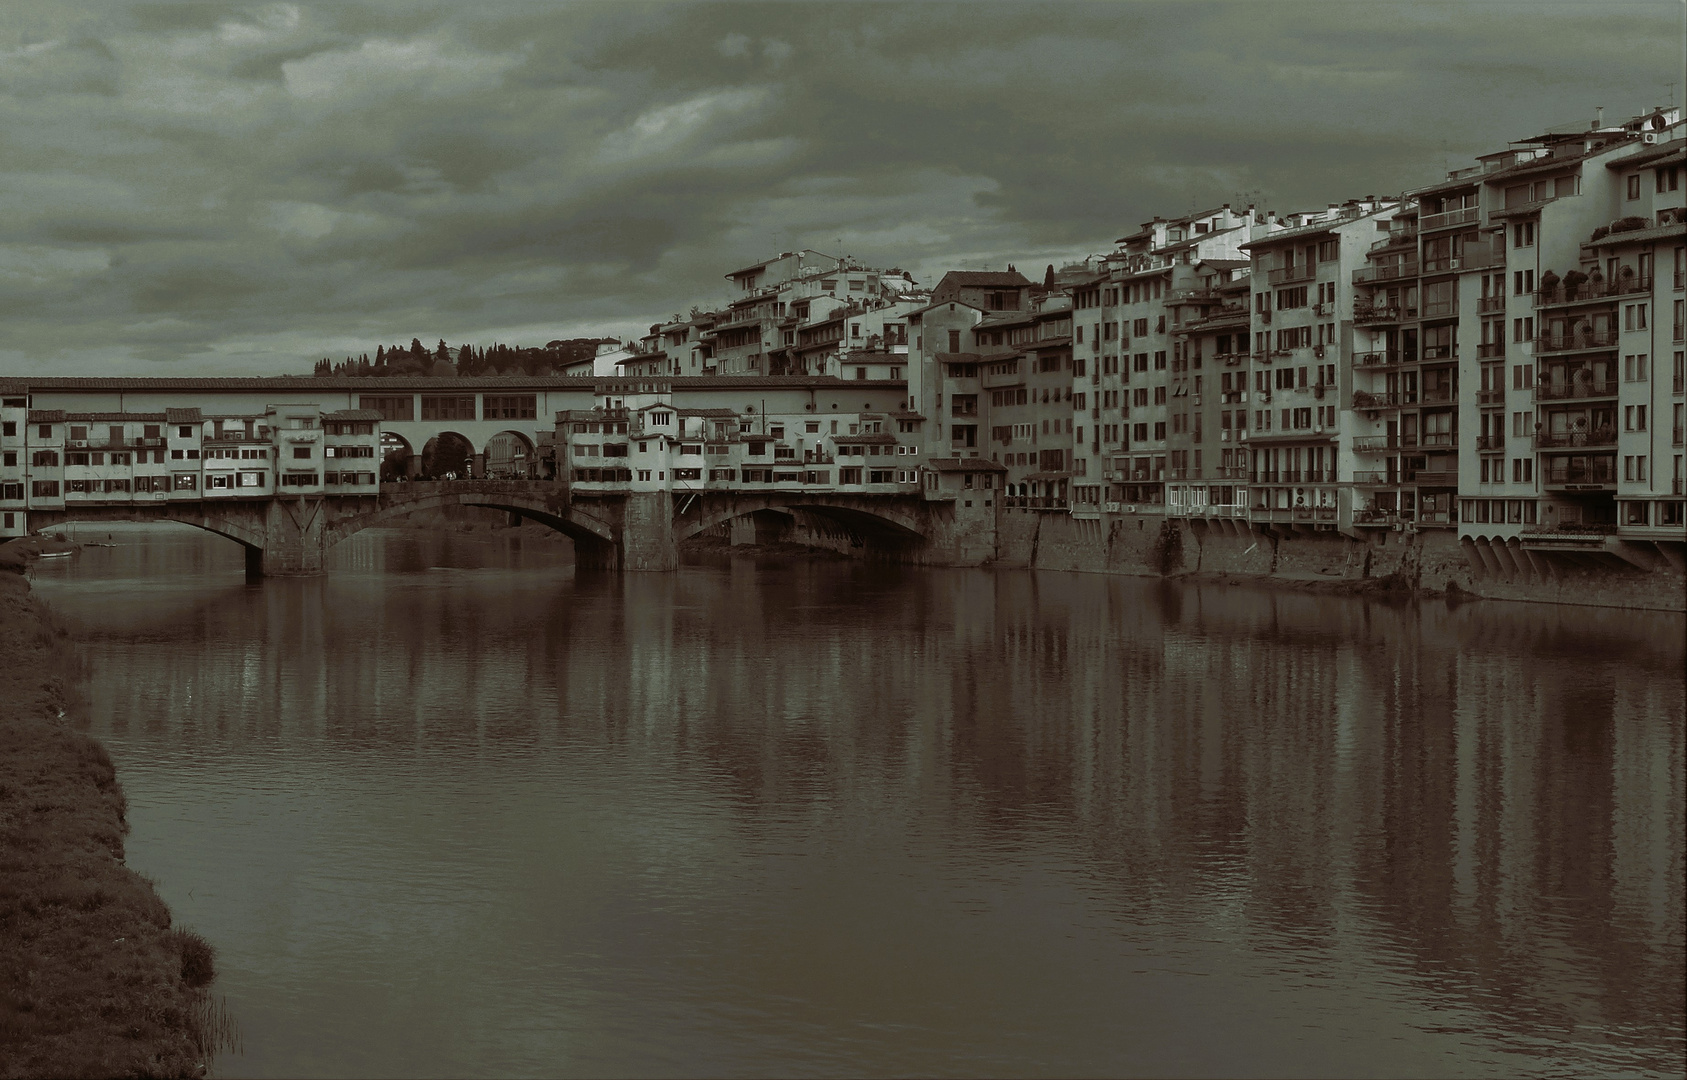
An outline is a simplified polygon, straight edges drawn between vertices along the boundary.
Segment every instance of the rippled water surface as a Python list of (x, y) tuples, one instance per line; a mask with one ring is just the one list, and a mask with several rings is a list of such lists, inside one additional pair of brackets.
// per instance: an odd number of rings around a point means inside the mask
[(90, 668), (93, 730), (111, 747), (131, 804), (130, 864), (154, 878), (178, 918), (212, 940), (244, 1050), (218, 1062), (226, 1076), (845, 1074), (1460, 1076), (1682, 1074), (1684, 1051), (1684, 625), (1680, 616), (1504, 604), (1389, 606), (1349, 599), (1073, 575), (722, 561), (667, 575), (576, 575), (559, 544), (372, 531), (342, 545), (326, 578), (245, 584), (238, 547), (200, 534), (132, 531), (35, 574), (36, 587), (80, 631)]

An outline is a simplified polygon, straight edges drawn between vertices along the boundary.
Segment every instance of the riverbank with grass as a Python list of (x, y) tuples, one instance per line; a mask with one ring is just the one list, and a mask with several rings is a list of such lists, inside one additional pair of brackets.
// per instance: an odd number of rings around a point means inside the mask
[(0, 572), (0, 701), (0, 1077), (203, 1077), (230, 1024), (207, 992), (214, 975), (213, 951), (200, 936), (171, 924), (171, 914), (148, 880), (124, 865), (125, 801), (112, 761), (101, 744), (78, 729), (77, 663), (69, 639), (18, 572)]

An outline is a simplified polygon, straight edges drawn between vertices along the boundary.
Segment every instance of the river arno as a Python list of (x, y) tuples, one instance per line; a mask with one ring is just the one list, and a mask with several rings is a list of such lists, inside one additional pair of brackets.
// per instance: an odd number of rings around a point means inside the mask
[(220, 1060), (223, 1075), (1087, 1074), (1360, 1076), (1682, 1074), (1684, 1042), (1684, 623), (1680, 616), (1486, 602), (1452, 608), (1075, 575), (721, 562), (666, 575), (577, 575), (553, 546), (387, 532), (348, 541), (327, 578), (245, 585), (235, 546), (195, 534), (133, 534), (33, 575), (39, 592), (80, 631), (89, 663), (93, 732), (109, 744), (131, 804), (130, 864), (156, 879), (178, 919), (212, 939), (245, 1051)]

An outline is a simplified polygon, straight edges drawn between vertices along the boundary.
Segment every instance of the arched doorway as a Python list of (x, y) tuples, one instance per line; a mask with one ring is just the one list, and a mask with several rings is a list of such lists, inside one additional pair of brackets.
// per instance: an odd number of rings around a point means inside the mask
[(536, 475), (537, 457), (532, 443), (522, 432), (504, 431), (493, 436), (487, 444), (485, 457), (487, 477), (493, 479), (528, 479)]
[(443, 479), (463, 479), (471, 476), (474, 456), (473, 446), (468, 439), (454, 432), (447, 431), (430, 438), (424, 447), (421, 455), (420, 478), (428, 480)]
[(381, 483), (393, 483), (408, 476), (414, 454), (411, 444), (401, 436), (390, 431), (383, 431), (380, 438), (380, 452), (381, 456), (380, 477)]

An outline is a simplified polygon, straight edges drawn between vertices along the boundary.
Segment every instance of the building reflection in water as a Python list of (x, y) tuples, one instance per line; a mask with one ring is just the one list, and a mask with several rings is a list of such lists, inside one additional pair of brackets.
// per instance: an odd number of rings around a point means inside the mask
[(249, 587), (229, 575), (130, 601), (93, 578), (42, 582), (53, 603), (86, 625), (97, 666), (95, 725), (198, 745), (260, 742), (411, 757), (437, 769), (474, 761), (494, 783), (534, 754), (634, 761), (655, 786), (674, 780), (730, 809), (732, 827), (746, 834), (933, 837), (933, 858), (967, 860), (970, 852), (1063, 851), (1122, 934), (1232, 938), (1297, 974), (1370, 962), (1420, 995), (1473, 1009), (1502, 1040), (1616, 1043), (1653, 1062), (1680, 1061), (1683, 1022), (1684, 714), (1682, 622), (1678, 616), (1541, 606), (1410, 604), (1085, 576), (730, 562), (667, 575), (581, 576), (541, 556), (446, 568), (412, 543), (322, 579)]

